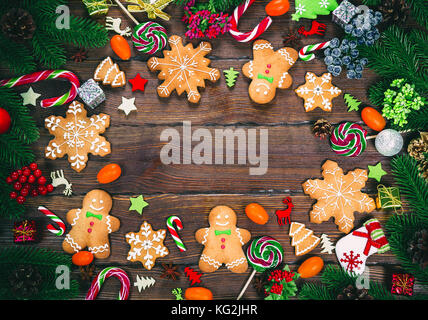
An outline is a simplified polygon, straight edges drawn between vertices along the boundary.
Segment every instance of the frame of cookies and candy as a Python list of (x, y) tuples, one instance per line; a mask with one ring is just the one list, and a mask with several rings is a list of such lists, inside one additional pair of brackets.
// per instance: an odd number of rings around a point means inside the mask
[[(271, 300), (343, 300), (428, 299), (428, 138), (426, 23), (428, 11), (423, 0), (297, 1), (277, 0), (258, 2), (252, 0), (168, 1), (90, 1), (70, 0), (72, 11), (63, 0), (48, 0), (43, 8), (36, 2), (19, 0), (0, 5), (0, 52), (2, 56), (0, 84), (0, 255), (0, 298), (5, 299), (164, 299), (177, 300), (248, 299)], [(267, 178), (250, 176), (240, 170), (252, 161), (223, 164), (211, 161), (192, 162), (198, 149), (192, 149), (193, 136), (186, 142), (184, 121), (197, 122), (198, 133), (232, 127), (242, 131), (272, 130), (267, 150), (272, 164)], [(158, 158), (166, 143), (164, 128), (173, 141), (178, 123), (183, 122), (183, 139), (169, 151), (184, 149), (179, 161), (164, 162)], [(109, 282), (120, 281), (120, 288), (109, 292)]]

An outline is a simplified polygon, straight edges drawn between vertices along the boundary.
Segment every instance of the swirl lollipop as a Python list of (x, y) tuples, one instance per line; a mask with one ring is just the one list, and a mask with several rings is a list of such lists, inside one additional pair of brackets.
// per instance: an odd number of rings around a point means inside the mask
[(262, 272), (268, 269), (277, 267), (282, 261), (284, 252), (282, 247), (280, 243), (275, 239), (269, 236), (262, 236), (253, 240), (251, 244), (247, 249), (247, 259), (249, 263), (254, 269), (243, 289), (241, 291), (237, 299), (238, 300), (242, 297), (252, 279), (257, 272)]
[(333, 151), (340, 155), (344, 156), (355, 157), (361, 154), (365, 150), (366, 146), (366, 139), (367, 131), (359, 125), (355, 123), (349, 122), (344, 122), (335, 128), (330, 138), (331, 147)]
[(114, 0), (117, 4), (128, 16), (136, 25), (132, 36), (132, 40), (134, 45), (137, 50), (147, 54), (153, 54), (161, 50), (165, 47), (167, 42), (167, 38), (166, 29), (158, 23), (153, 22), (139, 23), (123, 5), (119, 0)]

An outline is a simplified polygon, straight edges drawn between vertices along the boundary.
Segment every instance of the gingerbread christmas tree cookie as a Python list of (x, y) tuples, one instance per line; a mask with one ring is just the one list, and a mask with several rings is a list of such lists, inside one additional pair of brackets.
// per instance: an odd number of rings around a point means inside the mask
[(113, 87), (113, 88), (125, 86), (126, 82), (126, 77), (124, 72), (120, 70), (118, 65), (112, 61), (111, 57), (107, 57), (98, 65), (95, 71), (94, 76), (94, 81), (101, 81), (105, 85), (109, 85)]
[(161, 229), (157, 231), (153, 230), (151, 225), (145, 221), (144, 221), (140, 228), (140, 231), (136, 233), (130, 232), (126, 234), (126, 239), (127, 243), (132, 247), (128, 253), (127, 261), (128, 260), (133, 262), (140, 261), (147, 270), (151, 270), (153, 267), (157, 258), (167, 256), (169, 253), (168, 249), (164, 246), (163, 242), (165, 238), (166, 234), (166, 229)]
[(168, 40), (171, 47), (171, 51), (163, 50), (164, 58), (151, 57), (148, 61), (148, 66), (151, 71), (160, 71), (158, 78), (165, 81), (156, 89), (160, 97), (169, 97), (172, 91), (176, 90), (177, 94), (180, 95), (186, 90), (188, 102), (198, 103), (201, 97), (197, 87), (205, 88), (205, 80), (209, 80), (215, 83), (220, 77), (220, 73), (218, 69), (209, 67), (210, 59), (204, 57), (212, 51), (211, 44), (207, 42), (200, 42), (196, 48), (190, 43), (183, 47), (181, 36), (173, 35)]
[(307, 72), (305, 76), (306, 83), (298, 87), (295, 91), (298, 96), (304, 99), (304, 106), (306, 112), (311, 111), (318, 107), (325, 111), (332, 111), (332, 99), (340, 95), (342, 91), (331, 83), (332, 77), (331, 73), (324, 73), (322, 76), (318, 77), (312, 72)]
[(68, 160), (74, 170), (80, 172), (85, 168), (89, 153), (101, 156), (105, 156), (111, 152), (111, 148), (110, 144), (104, 137), (100, 136), (110, 124), (110, 116), (102, 113), (91, 117), (87, 117), (87, 113), (82, 103), (75, 101), (70, 104), (65, 117), (57, 116), (52, 115), (45, 119), (45, 126), (55, 138), (51, 140), (45, 150), (45, 157), (51, 159), (62, 158), (66, 153), (68, 156)]
[(313, 234), (312, 230), (306, 228), (304, 224), (296, 222), (292, 222), (289, 231), (289, 235), (292, 239), (291, 245), (295, 247), (295, 255), (298, 256), (303, 255), (309, 252), (315, 248), (319, 243), (321, 239)]
[(274, 52), (272, 44), (265, 40), (256, 40), (253, 45), (253, 60), (247, 63), (243, 67), (243, 74), (252, 80), (248, 89), (250, 97), (254, 102), (261, 104), (268, 103), (274, 99), (277, 88), (282, 89), (290, 87), (292, 83), (292, 78), (288, 72), (298, 58), (298, 52), (292, 48), (284, 47)]
[(317, 201), (310, 213), (310, 221), (316, 223), (321, 223), (328, 220), (333, 217), (341, 232), (349, 233), (354, 226), (354, 212), (365, 212), (369, 213), (375, 209), (375, 201), (362, 191), (368, 178), (366, 170), (358, 169), (349, 172), (345, 175), (336, 162), (328, 160), (322, 165), (324, 179), (308, 180), (302, 184), (304, 192)]

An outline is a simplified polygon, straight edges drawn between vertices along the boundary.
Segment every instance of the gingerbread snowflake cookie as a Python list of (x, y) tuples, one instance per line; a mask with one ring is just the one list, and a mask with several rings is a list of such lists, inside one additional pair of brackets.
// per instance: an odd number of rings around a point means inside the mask
[(328, 220), (333, 216), (340, 231), (348, 234), (354, 226), (354, 212), (365, 212), (369, 213), (376, 208), (374, 200), (361, 191), (368, 179), (367, 170), (357, 169), (350, 171), (345, 175), (336, 162), (328, 160), (322, 165), (324, 180), (317, 179), (315, 180), (308, 180), (302, 184), (304, 192), (317, 201), (310, 213), (310, 221), (314, 223), (321, 223)]
[(318, 77), (312, 72), (307, 72), (305, 76), (306, 83), (298, 87), (295, 91), (298, 96), (304, 99), (304, 106), (306, 112), (311, 111), (318, 107), (325, 111), (332, 111), (332, 99), (340, 95), (342, 91), (331, 83), (332, 77), (331, 73), (324, 73), (322, 76)]
[(111, 153), (111, 148), (110, 144), (104, 137), (100, 136), (110, 124), (110, 116), (102, 113), (88, 118), (84, 105), (74, 100), (70, 105), (66, 113), (66, 117), (56, 116), (52, 115), (45, 119), (45, 126), (55, 138), (51, 140), (45, 150), (45, 157), (52, 160), (63, 157), (66, 153), (68, 156), (68, 160), (74, 170), (78, 172), (82, 171), (86, 166), (88, 159), (88, 153), (101, 156), (104, 156)]
[(205, 88), (205, 80), (209, 80), (215, 83), (220, 77), (220, 73), (218, 69), (208, 67), (210, 60), (204, 56), (212, 51), (210, 42), (200, 42), (196, 48), (190, 43), (183, 47), (181, 36), (172, 35), (168, 41), (171, 47), (171, 51), (163, 50), (164, 58), (151, 57), (148, 61), (148, 66), (151, 71), (155, 71), (159, 70), (158, 78), (165, 81), (156, 89), (160, 97), (169, 97), (172, 91), (176, 90), (179, 96), (186, 90), (188, 102), (198, 103), (201, 97), (197, 87)]
[(243, 74), (252, 80), (248, 89), (250, 97), (254, 102), (261, 104), (269, 103), (275, 97), (276, 89), (284, 89), (290, 87), (292, 83), (292, 78), (288, 72), (298, 58), (298, 52), (292, 48), (285, 47), (278, 50), (274, 51), (271, 43), (265, 40), (256, 40), (253, 45), (253, 60), (247, 63), (243, 67)]
[(166, 236), (166, 229), (161, 229), (157, 231), (153, 230), (151, 225), (145, 221), (144, 221), (140, 228), (140, 231), (136, 233), (130, 232), (126, 234), (126, 239), (127, 243), (132, 247), (128, 253), (127, 261), (128, 260), (133, 262), (140, 261), (147, 270), (151, 270), (155, 264), (155, 260), (160, 257), (163, 257), (169, 254), (168, 249), (164, 246), (163, 242)]

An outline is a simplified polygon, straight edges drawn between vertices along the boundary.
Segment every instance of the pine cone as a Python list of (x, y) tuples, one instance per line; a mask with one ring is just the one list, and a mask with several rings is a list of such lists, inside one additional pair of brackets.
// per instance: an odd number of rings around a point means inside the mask
[(383, 22), (394, 24), (395, 23), (405, 23), (410, 13), (410, 8), (405, 0), (384, 0), (378, 8), (378, 9), (382, 14)]
[(410, 156), (414, 158), (415, 160), (420, 161), (424, 160), (424, 153), (428, 153), (428, 145), (422, 138), (418, 138), (410, 141), (407, 150)]
[(407, 252), (412, 260), (412, 263), (417, 264), (423, 269), (428, 265), (428, 229), (423, 229), (419, 231), (416, 231), (412, 239), (409, 243), (409, 248), (408, 246)]
[(2, 16), (0, 23), (1, 29), (4, 35), (16, 42), (21, 42), (27, 40), (32, 39), (34, 33), (36, 28), (34, 21), (30, 13), (24, 9), (18, 8), (13, 8)]
[(320, 119), (316, 121), (312, 128), (312, 132), (315, 136), (320, 138), (321, 139), (325, 139), (329, 136), (331, 135), (333, 129), (332, 125), (326, 120), (324, 119)]
[(39, 292), (39, 288), (42, 282), (42, 277), (37, 269), (30, 265), (20, 265), (10, 274), (9, 278), (9, 282), (12, 293), (19, 297), (26, 298), (31, 297), (35, 295)]
[(424, 160), (422, 161), (421, 161), (418, 167), (419, 171), (420, 171), (423, 178), (427, 180), (428, 180), (428, 160)]
[(366, 289), (358, 289), (356, 288), (352, 285), (348, 285), (347, 287), (343, 289), (342, 293), (341, 293), (337, 296), (337, 300), (373, 300), (373, 297), (368, 294), (368, 290)]

